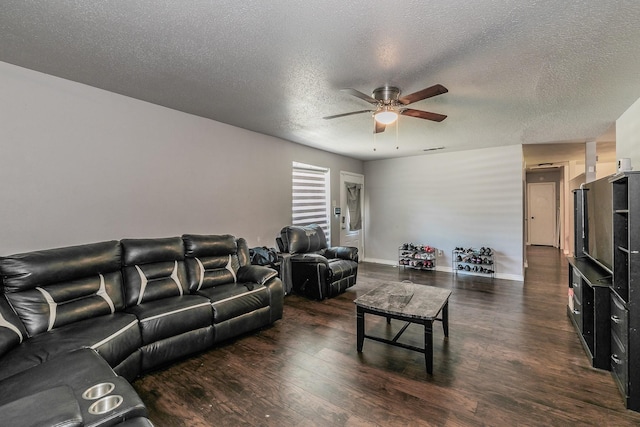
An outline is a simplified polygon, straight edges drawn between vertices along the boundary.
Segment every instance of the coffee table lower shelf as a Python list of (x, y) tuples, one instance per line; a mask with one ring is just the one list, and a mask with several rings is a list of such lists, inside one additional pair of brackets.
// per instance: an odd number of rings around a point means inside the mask
[[(425, 354), (426, 373), (433, 374), (433, 322), (438, 321), (442, 322), (444, 334), (448, 338), (448, 298), (441, 308), (442, 318), (433, 317), (420, 319), (394, 314), (360, 306), (357, 306), (357, 351), (361, 354), (365, 338), (390, 345), (407, 349)], [(392, 319), (402, 320), (406, 323), (396, 335), (391, 340), (376, 336), (365, 334), (365, 313), (385, 317), (387, 318), (387, 323), (390, 323)], [(423, 348), (399, 342), (397, 341), (411, 323), (423, 325), (424, 329), (424, 346)]]

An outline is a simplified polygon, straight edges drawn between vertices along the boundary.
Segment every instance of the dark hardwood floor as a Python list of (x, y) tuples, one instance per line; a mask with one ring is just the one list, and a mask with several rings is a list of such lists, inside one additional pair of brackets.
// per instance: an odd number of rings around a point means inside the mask
[[(134, 385), (149, 409), (150, 417), (156, 426), (497, 426), (640, 426), (640, 414), (625, 409), (623, 401), (609, 372), (592, 369), (567, 314), (567, 262), (557, 249), (531, 246), (528, 251), (529, 265), (524, 283), (440, 272), (425, 272), (366, 263), (360, 264), (358, 284), (339, 297), (319, 302), (292, 295), (285, 298), (284, 318), (271, 327), (248, 335), (138, 379)], [(434, 324), (434, 374), (426, 375), (423, 354), (365, 339), (363, 354), (356, 353), (356, 324), (354, 298), (371, 288), (375, 280), (405, 280), (451, 289), (449, 316), (450, 337), (444, 340), (441, 323)], [(392, 337), (403, 324), (394, 320), (389, 327), (383, 318), (367, 316), (367, 331)], [(402, 338), (404, 342), (422, 346), (423, 332), (419, 325), (411, 325)]]

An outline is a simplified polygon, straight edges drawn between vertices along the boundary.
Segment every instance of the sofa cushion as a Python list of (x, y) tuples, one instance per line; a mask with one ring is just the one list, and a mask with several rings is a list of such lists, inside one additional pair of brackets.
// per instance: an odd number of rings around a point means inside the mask
[(233, 283), (200, 290), (198, 293), (210, 299), (214, 313), (214, 319), (213, 323), (216, 324), (258, 309), (269, 306), (270, 298), (268, 289), (264, 285), (253, 284)]
[(182, 238), (184, 242), (186, 257), (207, 256), (225, 255), (237, 253), (237, 241), (234, 235), (206, 235), (184, 234)]
[(195, 295), (186, 295), (184, 296), (171, 298), (145, 303), (128, 308), (126, 311), (135, 314), (139, 321), (143, 345), (147, 344), (173, 336), (212, 325), (212, 308), (208, 299), (204, 297)]
[(243, 239), (237, 239), (231, 235), (182, 235), (185, 247), (185, 261), (190, 292), (196, 292), (200, 290), (210, 288), (224, 284), (235, 283), (237, 279), (237, 274), (242, 262), (248, 262), (248, 250), (245, 258), (244, 251), (238, 251), (238, 241)]
[(316, 252), (322, 251), (327, 248), (327, 243), (325, 234), (322, 228), (319, 225), (314, 224), (306, 226), (289, 226), (282, 229), (281, 237), (289, 253), (292, 254)]
[(27, 338), (27, 334), (22, 324), (13, 310), (8, 303), (3, 294), (0, 298), (0, 358), (2, 356), (21, 343)]
[(62, 386), (68, 386), (75, 391), (78, 397), (89, 387), (103, 381), (111, 381), (116, 375), (104, 359), (99, 356), (93, 349), (82, 349), (62, 354), (32, 368), (18, 373), (0, 381), (0, 405), (52, 388)]
[(187, 260), (187, 264), (189, 275), (189, 285), (192, 292), (227, 284), (236, 282), (238, 276), (236, 276), (239, 265), (235, 256), (230, 255), (224, 256), (212, 256), (204, 258), (195, 257), (193, 260)]
[(98, 243), (19, 254), (0, 258), (0, 273), (3, 278), (5, 294), (30, 336), (36, 335), (71, 323), (115, 312), (124, 307), (120, 266), (120, 244), (116, 241)]
[(186, 293), (183, 286), (186, 286), (186, 275), (183, 262), (173, 261), (167, 262), (160, 262), (148, 265), (137, 265), (124, 268), (124, 276), (126, 300), (127, 306), (131, 306), (142, 303), (172, 297), (179, 297)]
[(9, 376), (36, 366), (58, 355), (82, 348), (91, 348), (97, 351), (108, 363), (111, 367), (115, 367), (138, 349), (141, 345), (140, 331), (136, 317), (132, 314), (120, 312), (112, 314), (93, 318), (71, 324), (28, 339), (5, 355), (0, 361), (0, 378), (5, 378)]
[(182, 239), (179, 235), (175, 237), (142, 239), (123, 239), (120, 241), (122, 248), (122, 262), (124, 266), (132, 266), (138, 264), (147, 264), (165, 261), (184, 260), (184, 248)]
[(188, 292), (186, 273), (184, 263), (184, 248), (182, 239), (178, 237), (150, 239), (123, 239), (121, 243), (123, 252), (123, 267), (126, 305), (131, 306), (170, 297), (181, 296)]

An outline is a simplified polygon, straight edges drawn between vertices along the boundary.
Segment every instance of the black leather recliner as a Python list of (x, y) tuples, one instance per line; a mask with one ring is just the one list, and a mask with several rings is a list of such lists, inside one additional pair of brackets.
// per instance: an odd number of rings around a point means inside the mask
[(318, 300), (333, 297), (343, 292), (356, 283), (358, 263), (358, 250), (354, 247), (328, 247), (324, 232), (319, 225), (313, 224), (306, 226), (287, 226), (282, 229), (280, 235), (276, 240), (280, 251), (290, 254), (291, 271), (293, 292)]

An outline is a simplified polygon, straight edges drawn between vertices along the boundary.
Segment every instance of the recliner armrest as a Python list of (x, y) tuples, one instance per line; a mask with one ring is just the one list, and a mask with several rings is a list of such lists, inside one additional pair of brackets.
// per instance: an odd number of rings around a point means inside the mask
[(315, 264), (320, 263), (328, 265), (328, 259), (324, 256), (320, 254), (314, 253), (304, 253), (292, 255), (290, 259), (293, 264), (298, 264), (302, 263)]
[(338, 246), (340, 247), (331, 247), (326, 249), (325, 254), (326, 258), (336, 258), (358, 262), (358, 248), (354, 247)]
[(277, 277), (278, 273), (277, 271), (271, 268), (265, 266), (253, 265), (247, 265), (239, 268), (237, 275), (238, 282), (250, 282), (257, 283), (263, 285), (273, 278)]

